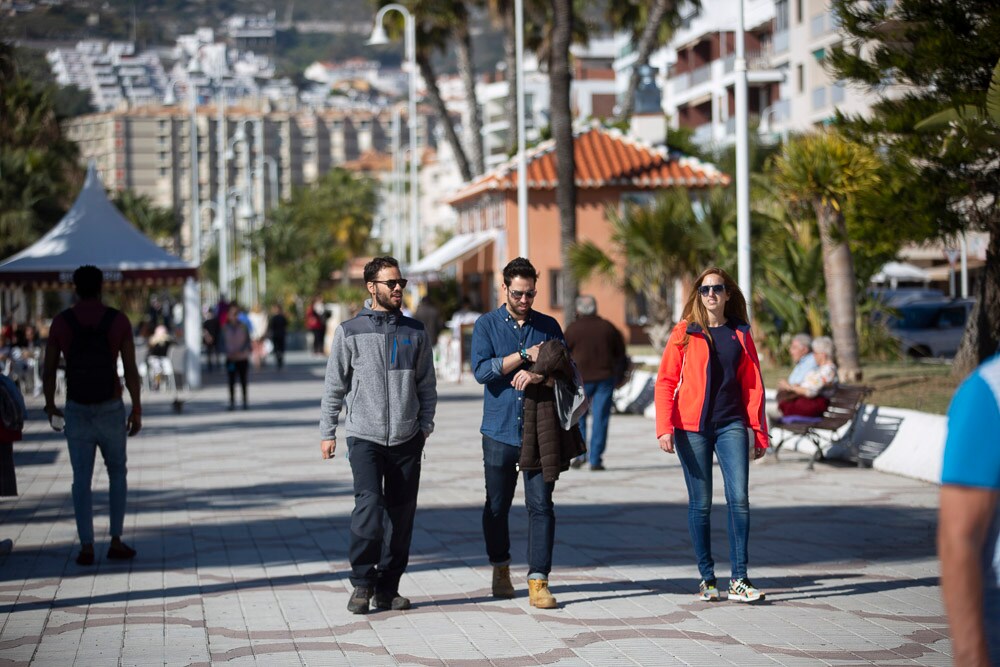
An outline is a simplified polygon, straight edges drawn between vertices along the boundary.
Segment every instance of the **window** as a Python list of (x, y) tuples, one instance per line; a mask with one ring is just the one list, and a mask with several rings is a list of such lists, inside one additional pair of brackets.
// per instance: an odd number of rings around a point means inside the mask
[(775, 31), (779, 32), (787, 30), (789, 26), (789, 11), (788, 0), (778, 0), (775, 3)]
[(801, 24), (803, 20), (803, 0), (796, 0), (796, 23)]
[(797, 91), (800, 93), (804, 92), (805, 86), (804, 72), (804, 68), (802, 64), (798, 64), (796, 68), (797, 76)]
[(812, 52), (813, 57), (816, 61), (821, 63), (825, 57), (825, 50), (823, 47)]
[(550, 300), (550, 308), (563, 308), (562, 295), (562, 287), (563, 283), (562, 276), (562, 271), (558, 269), (551, 269), (549, 275), (549, 284), (551, 289)]

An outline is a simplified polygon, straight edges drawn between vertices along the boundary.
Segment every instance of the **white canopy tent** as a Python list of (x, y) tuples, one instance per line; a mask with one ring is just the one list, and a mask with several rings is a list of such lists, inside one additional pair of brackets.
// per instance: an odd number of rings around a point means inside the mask
[(126, 219), (110, 201), (92, 161), (83, 188), (69, 212), (46, 234), (34, 244), (0, 263), (0, 287), (20, 287), (29, 286), (52, 289), (71, 285), (73, 271), (81, 265), (95, 265), (103, 271), (106, 288), (144, 286), (185, 285), (185, 341), (187, 349), (186, 377), (189, 388), (199, 388), (200, 382), (201, 319), (197, 268), (159, 247)]
[(892, 261), (883, 265), (879, 271), (871, 279), (871, 283), (884, 284), (888, 283), (891, 288), (895, 289), (900, 282), (919, 282), (925, 284), (931, 279), (929, 273), (925, 270), (912, 264), (901, 262)]

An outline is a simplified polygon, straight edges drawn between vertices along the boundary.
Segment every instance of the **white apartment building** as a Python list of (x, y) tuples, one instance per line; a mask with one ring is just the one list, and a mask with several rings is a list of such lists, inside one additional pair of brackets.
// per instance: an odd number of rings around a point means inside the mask
[(109, 111), (128, 104), (137, 105), (154, 103), (162, 100), (167, 84), (167, 78), (159, 58), (154, 52), (135, 53), (134, 46), (130, 43), (91, 40), (78, 42), (74, 49), (52, 49), (46, 56), (59, 85), (72, 85), (89, 92), (92, 105), (99, 111)]
[[(326, 109), (276, 113), (239, 105), (226, 108), (224, 142), (219, 137), (218, 108), (205, 106), (196, 109), (199, 204), (203, 229), (202, 239), (210, 239), (211, 220), (215, 217), (221, 187), (229, 214), (251, 207), (258, 216), (289, 195), (294, 187), (314, 182), (333, 167), (354, 161), (373, 152), (389, 153), (390, 112), (350, 111)], [(175, 210), (182, 221), (182, 240), (188, 253), (192, 214), (191, 141), (190, 117), (184, 105), (169, 107), (155, 106), (76, 117), (64, 123), (65, 135), (79, 145), (81, 161), (95, 160), (104, 184), (111, 189), (128, 189), (149, 196), (155, 204)], [(421, 132), (434, 132), (434, 118), (424, 115), (419, 125)], [(418, 141), (426, 144), (426, 133)]]
[[(791, 131), (802, 131), (831, 120), (836, 109), (862, 114), (874, 100), (869, 94), (851, 89), (833, 80), (823, 65), (827, 53), (842, 37), (826, 0), (743, 0), (748, 89), (748, 109), (752, 124), (757, 124), (762, 135), (775, 138)], [(672, 128), (688, 128), (694, 131), (694, 139), (701, 144), (726, 144), (735, 141), (735, 41), (738, 17), (738, 0), (703, 0), (700, 9), (689, 6), (682, 9), (683, 21), (668, 45), (652, 54), (649, 64), (657, 70), (657, 80), (664, 93), (662, 105)], [(618, 35), (615, 66), (618, 96), (624, 94), (636, 54), (628, 36)]]
[[(592, 40), (587, 47), (573, 46), (573, 76), (571, 84), (571, 109), (575, 119), (605, 118), (613, 116), (617, 96), (615, 72), (612, 66), (615, 56), (615, 41), (609, 38)], [(508, 125), (504, 110), (510, 82), (504, 78), (502, 68), (486, 80), (477, 84), (477, 97), (482, 110), (484, 146), (487, 170), (509, 159), (505, 150)], [(537, 142), (541, 137), (541, 131), (550, 124), (550, 87), (548, 74), (540, 70), (537, 57), (525, 53), (524, 67), (525, 81), (525, 104), (526, 142)]]

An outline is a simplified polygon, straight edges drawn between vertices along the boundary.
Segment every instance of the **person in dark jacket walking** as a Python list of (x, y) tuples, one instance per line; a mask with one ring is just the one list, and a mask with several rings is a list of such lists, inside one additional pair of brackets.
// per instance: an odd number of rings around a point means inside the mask
[(372, 603), (377, 609), (409, 610), (411, 601), (398, 593), (399, 582), (408, 562), (419, 484), (421, 455), (427, 438), (433, 430), (437, 399), (432, 347), (422, 323), (401, 314), (402, 294), (408, 280), (402, 279), (397, 260), (391, 257), (376, 257), (364, 267), (365, 284), (371, 297), (358, 315), (337, 327), (327, 366), (320, 425), (322, 459), (333, 459), (336, 449), (336, 431), (342, 407), (348, 407), (345, 427), (356, 502), (352, 513), (349, 553), (353, 590), (347, 609), (356, 614), (367, 614)]
[[(568, 326), (565, 333), (567, 346), (583, 379), (585, 394), (591, 401), (591, 411), (594, 416), (589, 443), (590, 470), (604, 471), (603, 454), (606, 448), (608, 428), (612, 405), (612, 398), (618, 374), (625, 368), (626, 350), (623, 336), (611, 322), (597, 315), (597, 301), (591, 296), (580, 296), (576, 301), (577, 319)], [(579, 423), (584, 439), (587, 440), (587, 419), (586, 414)], [(573, 468), (580, 467), (584, 461), (584, 456), (573, 461)]]
[(284, 357), (286, 349), (286, 341), (288, 321), (280, 304), (274, 304), (271, 308), (271, 313), (267, 330), (271, 340), (278, 371), (282, 370), (284, 365)]
[[(528, 370), (529, 365), (537, 360), (541, 343), (553, 339), (565, 340), (561, 329), (555, 318), (534, 311), (532, 307), (537, 291), (537, 271), (526, 258), (515, 258), (504, 268), (501, 288), (506, 303), (477, 319), (473, 332), (471, 361), (475, 379), (484, 386), (484, 411), (481, 429), (486, 489), (483, 523), (487, 554), (493, 569), (492, 594), (499, 598), (513, 598), (515, 593), (510, 577), (510, 541), (508, 517), (516, 486), (524, 428), (524, 399), (527, 386), (545, 381), (546, 377)], [(555, 516), (552, 498), (555, 482), (546, 482), (541, 468), (522, 471), (529, 519), (528, 562), (528, 583), (531, 606), (554, 609), (557, 604), (548, 587), (555, 531)]]

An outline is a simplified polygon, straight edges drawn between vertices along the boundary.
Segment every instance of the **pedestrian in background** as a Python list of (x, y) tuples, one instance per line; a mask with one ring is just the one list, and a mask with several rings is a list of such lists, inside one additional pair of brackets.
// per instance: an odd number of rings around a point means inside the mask
[(314, 355), (321, 356), (324, 354), (323, 346), (325, 334), (327, 315), (324, 303), (321, 297), (317, 296), (306, 312), (305, 325), (307, 329), (312, 335), (312, 351)]
[(226, 323), (222, 326), (221, 333), (224, 348), (229, 391), (229, 403), (228, 410), (235, 410), (235, 384), (238, 377), (241, 387), (243, 400), (242, 405), (244, 410), (248, 409), (248, 370), (251, 351), (251, 338), (248, 325), (241, 319), (240, 307), (234, 302), (229, 305)]
[(996, 356), (981, 365), (956, 391), (948, 412), (948, 429), (944, 453), (938, 529), (938, 549), (941, 562), (941, 586), (952, 642), (954, 664), (959, 667), (1000, 665), (1000, 443), (997, 435), (1000, 431), (1000, 356)]
[(750, 332), (745, 297), (731, 277), (720, 268), (708, 268), (698, 278), (684, 308), (681, 321), (674, 327), (665, 348), (655, 386), (656, 432), (661, 450), (679, 456), (689, 496), (688, 523), (701, 577), (699, 600), (716, 602), (719, 598), (711, 545), (710, 513), (712, 504), (713, 456), (718, 457), (727, 503), (731, 574), (728, 599), (752, 603), (766, 597), (747, 577), (749, 529), (749, 448), (747, 428), (754, 429), (754, 458), (763, 457), (768, 441), (764, 407), (764, 390), (757, 352)]
[[(501, 288), (505, 303), (477, 319), (473, 333), (471, 362), (475, 379), (484, 386), (484, 408), (481, 428), (486, 495), (483, 517), (483, 528), (487, 554), (493, 568), (492, 595), (498, 598), (514, 598), (515, 592), (510, 576), (510, 547), (509, 514), (516, 488), (524, 429), (524, 391), (527, 386), (545, 381), (544, 377), (527, 369), (537, 359), (541, 344), (552, 339), (564, 340), (563, 332), (554, 318), (536, 311), (532, 308), (537, 292), (537, 271), (526, 258), (516, 258), (504, 267)], [(528, 583), (530, 605), (541, 608), (555, 608), (558, 603), (548, 588), (555, 534), (555, 516), (552, 498), (555, 482), (545, 482), (542, 469), (523, 470), (525, 501), (528, 512)]]
[(421, 457), (426, 440), (433, 431), (437, 399), (433, 352), (427, 333), (420, 321), (401, 315), (403, 291), (408, 281), (402, 279), (397, 260), (391, 257), (376, 257), (364, 266), (365, 285), (371, 297), (357, 316), (337, 326), (327, 366), (320, 422), (322, 459), (332, 459), (336, 450), (336, 431), (342, 407), (348, 406), (345, 428), (356, 502), (352, 513), (349, 552), (353, 590), (347, 609), (354, 614), (367, 614), (372, 603), (379, 609), (408, 610), (412, 602), (399, 594), (399, 583), (408, 563), (419, 486)]
[[(590, 469), (594, 471), (604, 471), (603, 456), (606, 446), (613, 394), (619, 372), (624, 371), (626, 360), (626, 350), (624, 338), (618, 329), (609, 321), (597, 315), (597, 301), (591, 296), (580, 296), (576, 301), (577, 319), (567, 327), (565, 334), (566, 344), (583, 379), (585, 395), (591, 401), (590, 412), (594, 415), (588, 446)], [(579, 421), (583, 437), (587, 441), (587, 415)], [(584, 462), (584, 456), (573, 461), (573, 467), (578, 469)]]
[[(81, 549), (76, 559), (77, 564), (86, 566), (94, 563), (94, 543), (92, 481), (96, 452), (100, 450), (108, 475), (111, 543), (107, 552), (107, 559), (126, 560), (135, 557), (136, 551), (121, 540), (124, 524), (127, 490), (127, 437), (135, 435), (141, 430), (141, 412), (140, 384), (131, 324), (124, 314), (102, 303), (103, 273), (96, 266), (80, 266), (72, 275), (78, 302), (55, 317), (51, 326), (45, 356), (43, 378), (46, 412), (55, 430), (61, 430), (63, 419), (73, 473), (72, 496)], [(66, 397), (65, 413), (55, 406), (56, 377), (60, 354), (65, 357)], [(127, 418), (116, 366), (120, 355), (132, 406)]]
[(284, 365), (284, 357), (286, 349), (286, 341), (288, 321), (280, 304), (274, 304), (271, 308), (271, 313), (267, 327), (276, 361), (278, 371), (282, 370)]

